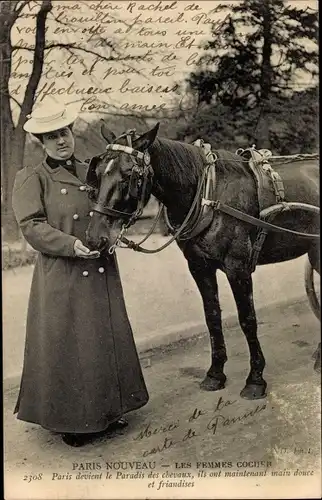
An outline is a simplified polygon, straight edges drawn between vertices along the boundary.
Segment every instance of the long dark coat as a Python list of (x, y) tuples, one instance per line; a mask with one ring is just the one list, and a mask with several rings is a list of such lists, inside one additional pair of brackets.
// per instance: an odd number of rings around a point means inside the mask
[(73, 248), (76, 238), (85, 241), (85, 231), (90, 221), (90, 203), (84, 187), (87, 165), (76, 161), (77, 178), (61, 166), (52, 170), (45, 161), (34, 169), (26, 168), (17, 174), (13, 196), (13, 209), (24, 236), (31, 246), (39, 252), (33, 275), (28, 312), (24, 364), (19, 397), (16, 407), (17, 417), (22, 420), (39, 424), (45, 428), (59, 432), (85, 433), (105, 430), (109, 424), (125, 413), (147, 404), (148, 396), (124, 302), (122, 286), (115, 257), (89, 260), (74, 257)]

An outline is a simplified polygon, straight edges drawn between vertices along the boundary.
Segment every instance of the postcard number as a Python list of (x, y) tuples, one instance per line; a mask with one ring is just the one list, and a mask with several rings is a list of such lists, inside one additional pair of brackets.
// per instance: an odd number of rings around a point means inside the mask
[(40, 474), (30, 474), (24, 475), (24, 476), (23, 480), (28, 482), (28, 483), (35, 480), (41, 480), (43, 476), (43, 473), (38, 473)]

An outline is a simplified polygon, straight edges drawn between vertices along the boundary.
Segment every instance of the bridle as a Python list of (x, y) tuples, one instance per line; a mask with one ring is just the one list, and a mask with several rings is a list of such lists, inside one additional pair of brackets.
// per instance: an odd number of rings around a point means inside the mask
[[(125, 220), (115, 241), (108, 250), (109, 254), (114, 254), (116, 247), (124, 246), (124, 248), (130, 248), (136, 251), (152, 254), (161, 251), (182, 235), (186, 227), (193, 215), (198, 203), (206, 181), (210, 165), (215, 163), (217, 159), (216, 154), (209, 152), (206, 156), (207, 164), (199, 180), (194, 199), (188, 212), (180, 226), (173, 230), (173, 235), (165, 244), (158, 248), (152, 250), (141, 247), (141, 244), (149, 238), (155, 229), (165, 205), (160, 204), (159, 210), (151, 227), (147, 235), (138, 243), (127, 239), (124, 235), (130, 226), (134, 224), (139, 219), (142, 214), (147, 198), (151, 193), (147, 193), (149, 180), (152, 188), (152, 181), (154, 174), (151, 162), (150, 156), (147, 150), (143, 152), (136, 150), (132, 147), (132, 139), (136, 134), (135, 129), (131, 129), (116, 139), (116, 141), (124, 137), (127, 139), (128, 146), (113, 143), (106, 146), (106, 150), (123, 152), (140, 160), (132, 168), (128, 192), (132, 197), (137, 199), (137, 205), (135, 210), (131, 213), (124, 212), (107, 206), (101, 203), (97, 202), (92, 206), (92, 211), (104, 215), (118, 219), (123, 219)], [(110, 170), (108, 166), (104, 174), (108, 175)]]
[[(115, 241), (108, 250), (108, 254), (113, 254), (118, 246), (124, 245), (125, 248), (129, 248), (139, 247), (154, 231), (161, 216), (163, 205), (161, 204), (157, 215), (146, 237), (138, 244), (126, 239), (124, 235), (130, 226), (134, 225), (141, 216), (146, 203), (151, 193), (154, 172), (151, 163), (150, 155), (147, 150), (143, 152), (137, 150), (132, 147), (132, 138), (136, 136), (136, 129), (131, 129), (118, 137), (115, 141), (125, 137), (127, 141), (127, 146), (114, 143), (106, 146), (106, 150), (111, 151), (123, 152), (133, 157), (137, 160), (132, 168), (129, 183), (128, 191), (127, 195), (136, 201), (136, 207), (134, 211), (129, 213), (107, 206), (100, 202), (95, 202), (92, 207), (92, 211), (116, 219), (123, 219), (124, 222)], [(108, 175), (112, 169), (112, 161), (109, 166), (109, 162), (103, 175)], [(89, 191), (92, 192), (93, 197), (94, 188), (89, 187)]]
[[(126, 221), (125, 225), (126, 229), (133, 225), (142, 214), (145, 204), (146, 199), (151, 194), (147, 192), (149, 182), (152, 181), (154, 173), (151, 164), (150, 156), (148, 151), (141, 152), (132, 147), (132, 138), (135, 134), (135, 130), (131, 130), (120, 136), (117, 140), (121, 138), (126, 137), (128, 144), (127, 146), (112, 143), (106, 146), (106, 151), (114, 151), (126, 153), (138, 160), (132, 168), (129, 182), (128, 195), (137, 201), (136, 209), (130, 213), (126, 212), (107, 206), (103, 203), (97, 202), (92, 206), (92, 211), (117, 219), (123, 219)], [(104, 171), (104, 175), (109, 175), (112, 170), (112, 164)]]
[[(135, 223), (142, 214), (146, 201), (152, 190), (152, 181), (150, 190), (148, 194), (148, 182), (153, 179), (154, 173), (152, 168), (150, 156), (148, 151), (141, 152), (132, 148), (132, 138), (135, 134), (135, 130), (130, 130), (118, 138), (127, 137), (128, 146), (113, 143), (106, 146), (107, 150), (123, 152), (136, 158), (138, 162), (132, 167), (128, 192), (137, 202), (136, 209), (131, 213), (120, 211), (97, 202), (93, 205), (92, 210), (98, 213), (117, 219), (124, 219), (125, 221), (115, 241), (108, 250), (110, 254), (114, 253), (117, 246), (123, 246), (141, 252), (150, 254), (159, 252), (179, 238), (188, 239), (199, 224), (200, 218), (193, 222), (192, 229), (185, 231), (192, 219), (195, 210), (201, 197), (201, 203), (201, 207), (211, 207), (213, 211), (220, 211), (244, 222), (267, 231), (273, 231), (318, 241), (320, 237), (318, 234), (308, 234), (277, 226), (263, 219), (251, 216), (239, 210), (229, 206), (219, 200), (208, 199), (208, 196), (202, 196), (203, 191), (207, 192), (209, 185), (209, 179), (208, 175), (212, 166), (214, 170), (217, 159), (217, 155), (211, 151), (210, 145), (201, 143), (201, 147), (205, 148), (206, 165), (200, 177), (193, 201), (187, 214), (180, 226), (176, 229), (172, 227), (166, 217), (166, 223), (174, 234), (165, 244), (158, 248), (151, 250), (140, 246), (152, 234), (159, 220), (164, 206), (160, 205), (159, 211), (151, 228), (143, 240), (137, 243), (127, 239), (124, 235), (128, 228)], [(269, 207), (282, 211), (299, 208), (315, 213), (320, 210), (317, 207), (301, 203), (294, 203), (285, 202)], [(109, 165), (104, 174), (109, 175)]]

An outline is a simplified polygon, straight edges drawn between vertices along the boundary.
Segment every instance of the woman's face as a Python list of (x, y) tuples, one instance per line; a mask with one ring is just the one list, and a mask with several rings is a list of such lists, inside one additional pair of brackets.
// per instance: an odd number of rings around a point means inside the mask
[(73, 134), (69, 127), (64, 127), (64, 128), (51, 132), (42, 135), (42, 140), (46, 153), (51, 157), (58, 160), (62, 159), (64, 160), (70, 158), (74, 152), (75, 142)]

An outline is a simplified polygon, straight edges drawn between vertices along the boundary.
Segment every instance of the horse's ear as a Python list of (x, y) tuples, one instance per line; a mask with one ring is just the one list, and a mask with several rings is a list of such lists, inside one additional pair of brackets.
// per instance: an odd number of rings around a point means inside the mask
[(160, 124), (159, 122), (155, 125), (156, 126), (144, 134), (142, 135), (133, 142), (133, 146), (138, 150), (145, 150), (149, 148), (153, 143), (157, 135), (159, 128)]
[(109, 144), (113, 143), (116, 138), (115, 134), (107, 127), (105, 122), (103, 121), (105, 120), (101, 120), (101, 134), (102, 136), (106, 141)]

